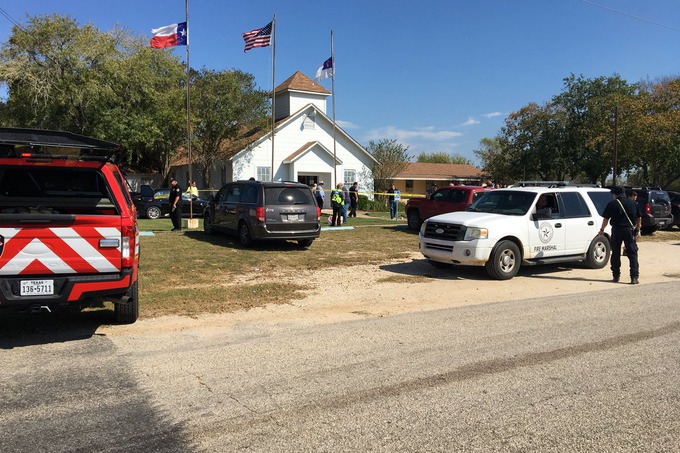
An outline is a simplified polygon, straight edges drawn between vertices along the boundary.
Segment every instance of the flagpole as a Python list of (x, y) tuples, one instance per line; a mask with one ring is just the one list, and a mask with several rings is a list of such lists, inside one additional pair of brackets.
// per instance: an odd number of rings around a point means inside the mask
[(332, 104), (333, 126), (333, 145), (334, 167), (334, 183), (336, 187), (338, 182), (337, 177), (337, 167), (336, 144), (336, 120), (335, 97), (335, 72), (336, 64), (334, 56), (333, 33), (331, 29), (331, 47), (332, 77)]
[[(188, 19), (189, 15), (188, 0), (185, 0), (185, 15), (187, 39), (186, 42), (186, 92), (187, 120), (188, 166), (188, 170), (189, 180), (187, 181), (188, 187), (191, 187), (191, 181), (193, 180), (192, 173), (192, 161), (191, 138), (190, 106), (190, 63), (189, 40), (189, 23)], [(193, 219), (193, 203), (190, 195), (189, 210), (190, 216), (190, 220)]]
[(274, 14), (272, 23), (273, 45), (272, 44), (273, 51), (272, 92), (272, 151), (271, 174), (271, 181), (274, 181), (275, 171), (274, 157), (275, 127), (275, 88), (276, 60), (276, 17)]

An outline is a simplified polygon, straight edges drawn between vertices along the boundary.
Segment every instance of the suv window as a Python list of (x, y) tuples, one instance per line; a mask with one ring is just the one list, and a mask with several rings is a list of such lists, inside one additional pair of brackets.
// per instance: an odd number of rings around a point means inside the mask
[(599, 215), (602, 216), (604, 212), (606, 205), (613, 199), (610, 192), (598, 191), (588, 191), (588, 195), (591, 200), (596, 208)]
[(265, 187), (265, 203), (268, 205), (281, 205), (314, 204), (315, 202), (312, 197), (310, 190), (306, 190), (296, 187)]
[(571, 218), (578, 217), (588, 217), (591, 215), (587, 206), (581, 195), (576, 192), (563, 192), (561, 196), (563, 203), (563, 211), (562, 216)]

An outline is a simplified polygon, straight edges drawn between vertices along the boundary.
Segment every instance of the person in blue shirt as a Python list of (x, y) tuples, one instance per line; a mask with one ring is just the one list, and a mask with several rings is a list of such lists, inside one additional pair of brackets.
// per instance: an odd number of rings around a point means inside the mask
[(604, 229), (609, 221), (611, 225), (611, 260), (610, 262), (613, 282), (619, 282), (620, 277), (621, 259), (621, 247), (623, 242), (625, 246), (630, 265), (630, 272), (631, 284), (639, 284), (639, 276), (638, 249), (635, 239), (639, 233), (638, 224), (638, 218), (641, 218), (641, 214), (638, 204), (625, 196), (623, 188), (615, 186), (610, 189), (614, 199), (608, 203), (604, 211), (602, 224), (598, 234), (604, 234)]

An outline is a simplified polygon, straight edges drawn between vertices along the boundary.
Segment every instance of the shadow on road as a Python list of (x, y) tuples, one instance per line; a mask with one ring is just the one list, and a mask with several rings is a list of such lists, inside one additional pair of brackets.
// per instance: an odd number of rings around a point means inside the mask
[(100, 326), (111, 323), (113, 319), (113, 310), (103, 308), (79, 312), (62, 312), (30, 314), (4, 310), (0, 312), (0, 349), (10, 349), (27, 346), (87, 339), (92, 337)]
[[(487, 273), (483, 266), (448, 266), (444, 265), (435, 267), (425, 259), (414, 259), (410, 262), (391, 264), (380, 266), (380, 269), (397, 274), (415, 276), (421, 276), (441, 280), (455, 280), (494, 281)], [(570, 267), (563, 264), (547, 264), (538, 266), (524, 266), (520, 268), (517, 277), (521, 277), (541, 279), (567, 280), (601, 282), (602, 278), (569, 277), (562, 273), (581, 267), (577, 263)]]

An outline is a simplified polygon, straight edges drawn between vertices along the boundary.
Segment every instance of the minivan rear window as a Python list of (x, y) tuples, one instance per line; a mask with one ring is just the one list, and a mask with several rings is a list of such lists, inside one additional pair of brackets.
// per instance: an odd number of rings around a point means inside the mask
[(265, 187), (265, 205), (308, 205), (315, 204), (315, 201), (309, 188), (291, 187), (282, 187)]

